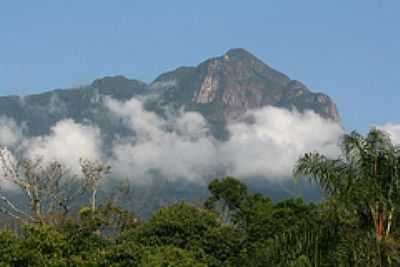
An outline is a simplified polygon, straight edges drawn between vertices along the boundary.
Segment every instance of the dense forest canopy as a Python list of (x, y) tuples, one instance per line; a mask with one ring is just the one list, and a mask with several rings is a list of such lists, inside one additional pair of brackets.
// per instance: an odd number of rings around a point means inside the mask
[(366, 136), (353, 132), (344, 136), (341, 141), (342, 155), (338, 158), (332, 159), (318, 153), (307, 153), (299, 159), (294, 170), (295, 177), (307, 177), (325, 192), (326, 198), (319, 203), (307, 203), (301, 199), (288, 199), (275, 203), (267, 196), (250, 192), (242, 181), (232, 176), (216, 179), (209, 183), (209, 197), (202, 205), (179, 202), (158, 210), (149, 219), (143, 220), (132, 211), (121, 208), (128, 187), (122, 184), (118, 190), (112, 192), (106, 197), (98, 197), (103, 180), (107, 179), (110, 168), (103, 163), (84, 160), (80, 162), (83, 179), (78, 179), (59, 163), (44, 164), (41, 160), (16, 160), (4, 148), (0, 154), (3, 185), (19, 190), (24, 197), (25, 203), (15, 202), (1, 191), (0, 206), (2, 230), (0, 234), (0, 266), (216, 266), (400, 266), (400, 215), (400, 147), (394, 145), (386, 133), (373, 128)]

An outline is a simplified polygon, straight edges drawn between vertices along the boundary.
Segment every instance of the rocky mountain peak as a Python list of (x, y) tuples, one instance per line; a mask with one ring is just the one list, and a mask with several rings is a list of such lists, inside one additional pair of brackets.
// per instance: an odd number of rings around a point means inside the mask
[(258, 60), (255, 56), (248, 51), (242, 48), (231, 48), (233, 49), (229, 49), (223, 56), (224, 59), (229, 60), (247, 60), (245, 59), (252, 60)]
[(174, 101), (176, 105), (203, 112), (208, 118), (217, 122), (228, 122), (236, 119), (248, 110), (270, 105), (288, 108), (295, 108), (300, 111), (308, 109), (315, 111), (324, 117), (337, 121), (339, 116), (335, 105), (328, 96), (311, 92), (301, 81), (292, 80), (286, 75), (274, 69), (266, 64), (249, 52), (241, 48), (235, 48), (229, 50), (221, 56), (208, 59), (194, 68), (179, 69), (160, 76), (165, 81), (174, 82), (167, 92), (170, 101)]

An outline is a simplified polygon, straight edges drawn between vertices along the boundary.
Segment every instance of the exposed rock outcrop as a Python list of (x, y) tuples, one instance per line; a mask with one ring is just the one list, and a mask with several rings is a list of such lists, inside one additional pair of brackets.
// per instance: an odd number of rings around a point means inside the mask
[(324, 117), (339, 122), (340, 117), (335, 104), (328, 96), (321, 93), (312, 93), (302, 82), (291, 80), (288, 76), (273, 69), (251, 54), (243, 49), (232, 49), (222, 56), (210, 59), (184, 73), (181, 68), (163, 75), (156, 79), (155, 83), (167, 83), (174, 80), (174, 85), (163, 92), (163, 103), (173, 103), (177, 106), (183, 106), (187, 109), (200, 111), (211, 121), (218, 123), (233, 121), (248, 110), (270, 105), (292, 109), (293, 107), (299, 111), (312, 110)]

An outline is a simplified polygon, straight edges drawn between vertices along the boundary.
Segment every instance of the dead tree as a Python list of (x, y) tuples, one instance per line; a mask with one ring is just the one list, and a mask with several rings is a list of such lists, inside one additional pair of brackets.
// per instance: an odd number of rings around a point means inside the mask
[(41, 223), (45, 223), (51, 214), (61, 212), (64, 217), (70, 212), (72, 202), (83, 192), (82, 187), (76, 177), (70, 174), (69, 170), (60, 163), (55, 161), (45, 164), (41, 158), (33, 160), (26, 159), (20, 160), (15, 159), (10, 151), (4, 148), (0, 148), (0, 185), (6, 183), (10, 186), (20, 190), (26, 196), (29, 201), (30, 207), (30, 212), (20, 208), (3, 193), (0, 190), (0, 199), (3, 204), (0, 208), (0, 212), (15, 218), (16, 219), (22, 219)]
[(82, 159), (80, 160), (81, 170), (84, 176), (85, 184), (87, 189), (91, 194), (91, 196), (90, 205), (93, 212), (96, 210), (96, 199), (98, 188), (100, 181), (104, 179), (106, 175), (110, 173), (111, 169), (111, 167), (100, 162), (96, 161), (84, 160)]

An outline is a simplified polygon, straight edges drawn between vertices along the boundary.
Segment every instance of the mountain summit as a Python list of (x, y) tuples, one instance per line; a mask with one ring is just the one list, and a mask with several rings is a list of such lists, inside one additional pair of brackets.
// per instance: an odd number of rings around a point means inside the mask
[(167, 88), (163, 95), (164, 103), (174, 103), (178, 106), (183, 106), (187, 109), (200, 111), (212, 122), (228, 122), (236, 119), (249, 109), (255, 109), (269, 105), (291, 109), (295, 108), (299, 111), (312, 110), (324, 117), (339, 122), (339, 115), (335, 105), (328, 95), (320, 93), (312, 93), (303, 83), (291, 79), (283, 73), (275, 70), (244, 49), (236, 48), (228, 51), (224, 55), (206, 60), (196, 67), (179, 68), (174, 71), (163, 74), (157, 78), (153, 84), (157, 87), (164, 84)]
[(162, 74), (150, 84), (120, 76), (106, 77), (94, 81), (91, 85), (79, 88), (52, 91), (23, 97), (0, 97), (0, 116), (5, 115), (14, 119), (20, 123), (26, 123), (32, 136), (46, 133), (54, 123), (62, 119), (71, 118), (79, 122), (89, 119), (108, 131), (113, 131), (113, 128), (105, 115), (101, 113), (103, 109), (99, 99), (100, 95), (107, 95), (120, 100), (127, 100), (135, 96), (142, 96), (154, 93), (159, 95), (156, 101), (150, 105), (148, 109), (159, 110), (165, 105), (189, 111), (199, 111), (213, 125), (220, 126), (237, 119), (248, 110), (255, 109), (270, 105), (299, 111), (312, 110), (323, 117), (335, 121), (340, 121), (336, 106), (329, 96), (321, 93), (312, 93), (303, 83), (291, 79), (286, 75), (272, 68), (244, 49), (236, 48), (228, 51), (221, 56), (208, 59), (195, 67), (180, 67), (175, 70)]

